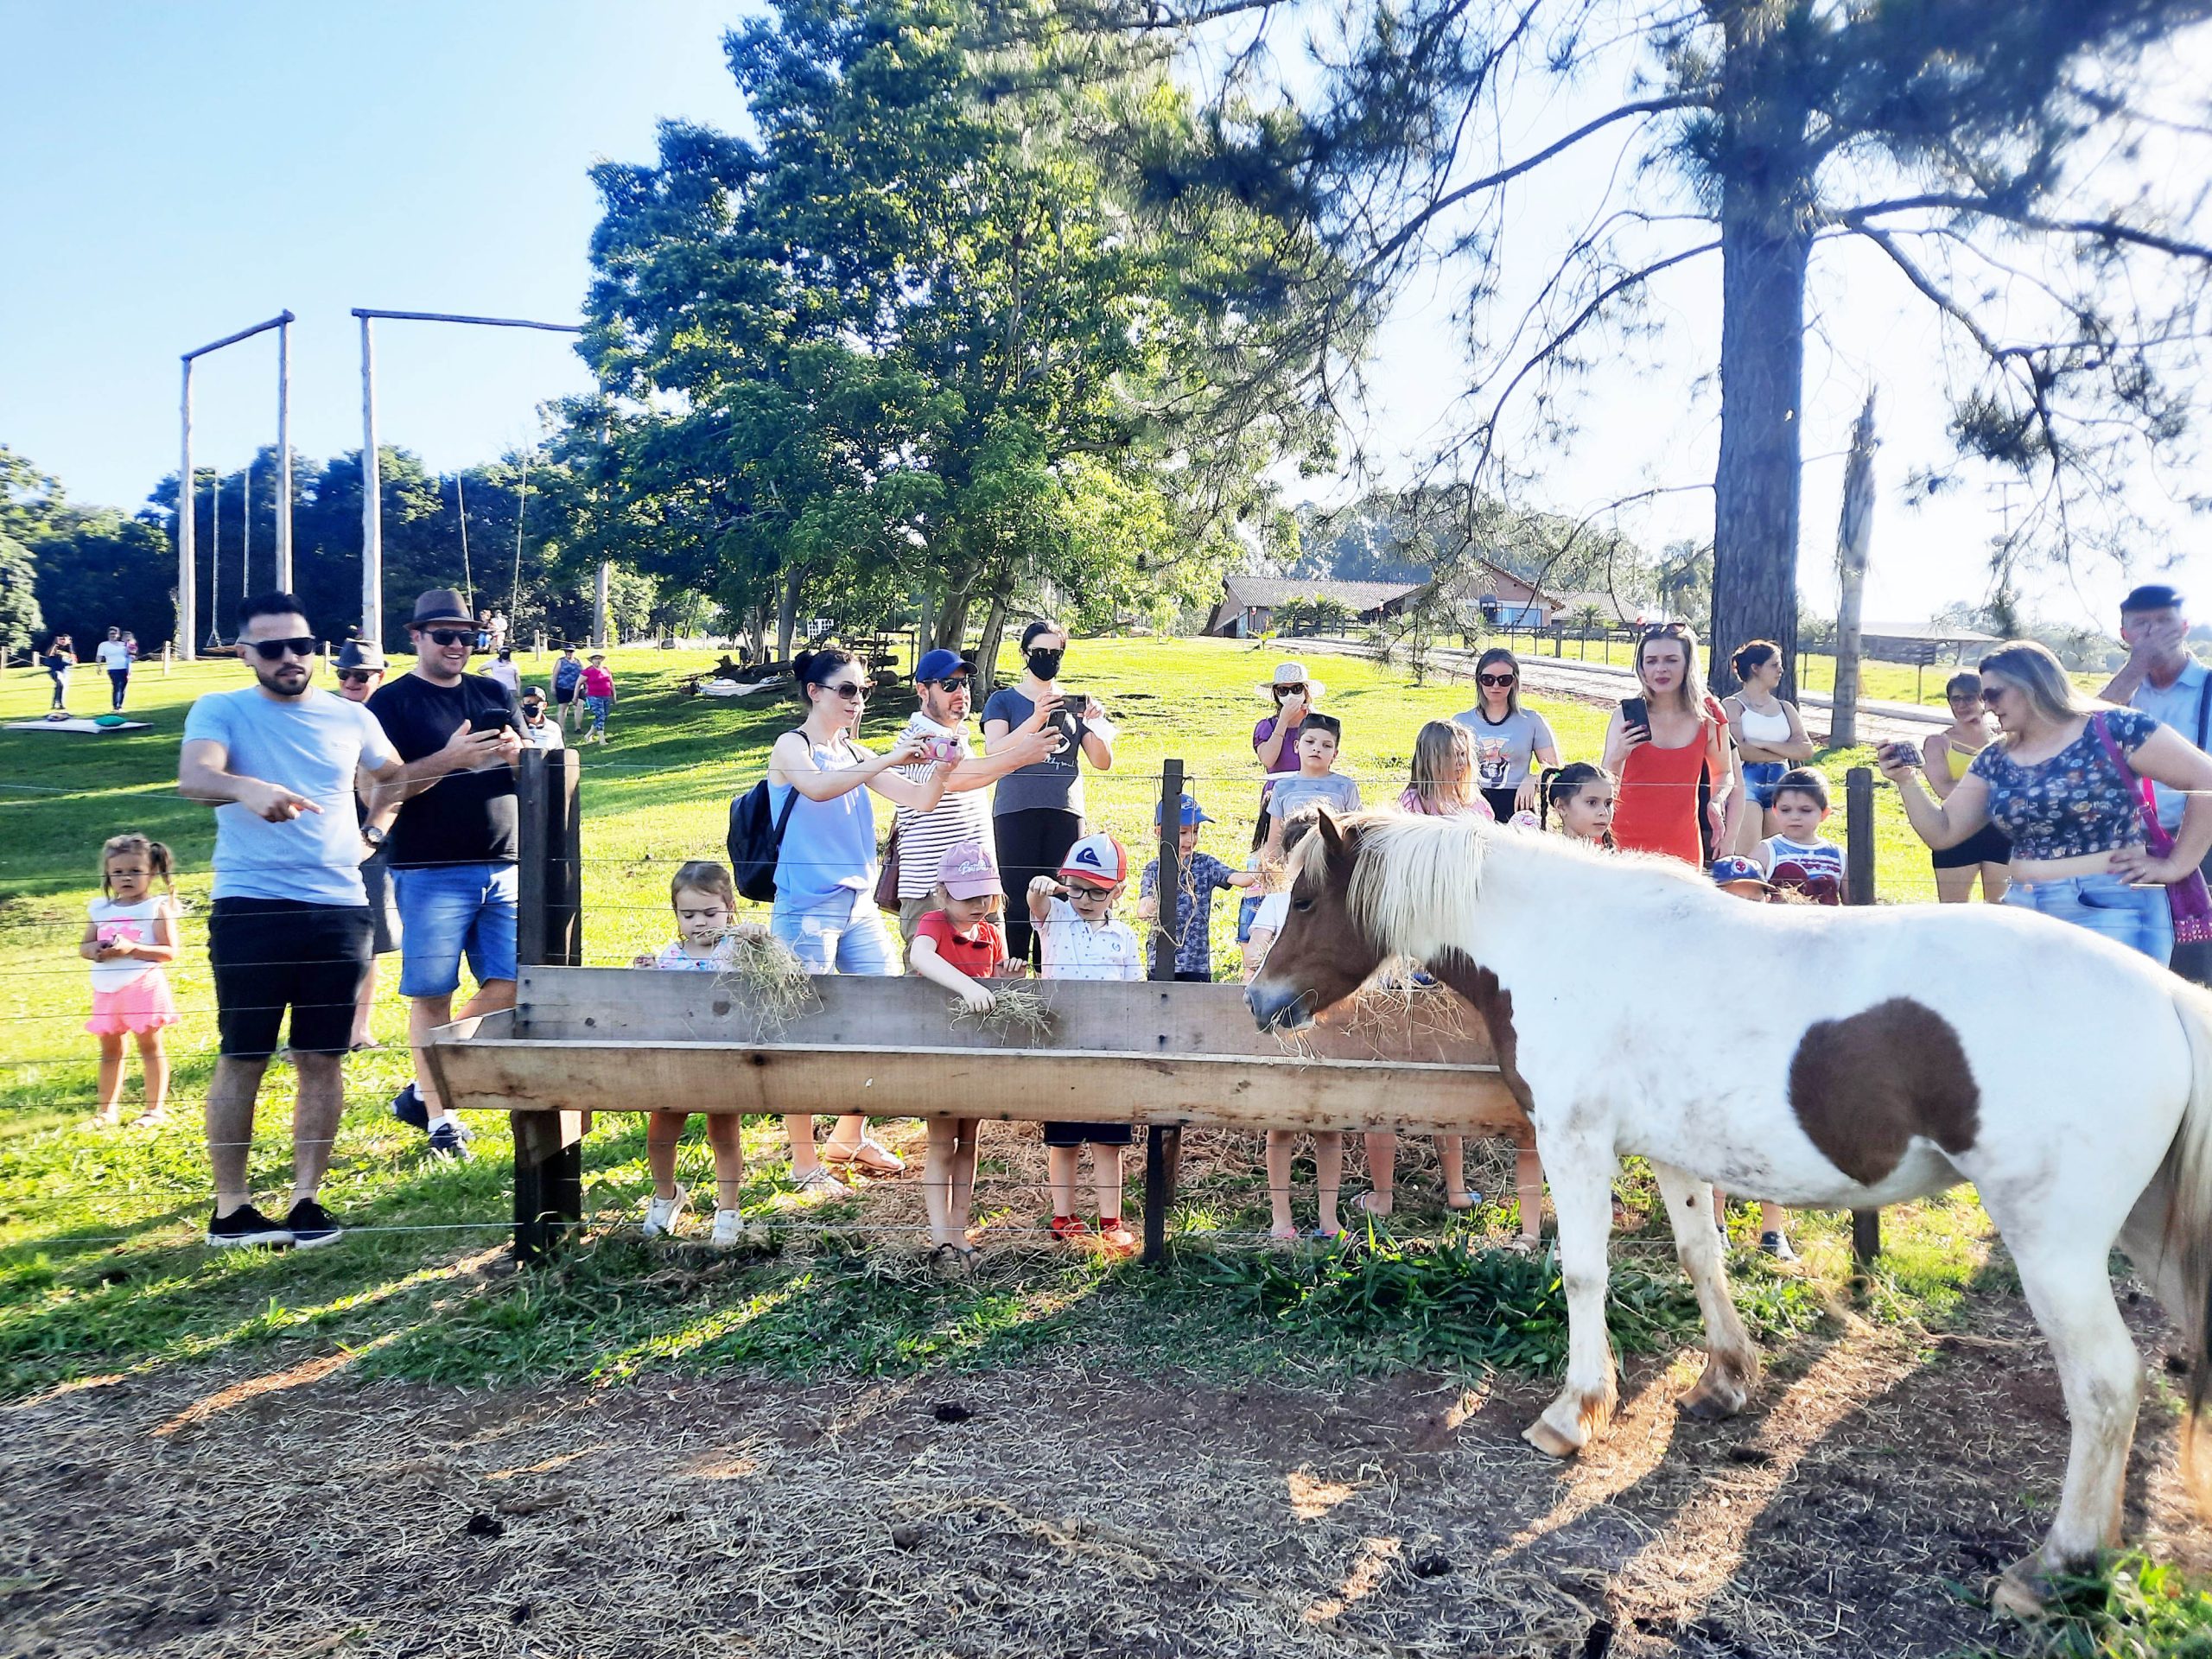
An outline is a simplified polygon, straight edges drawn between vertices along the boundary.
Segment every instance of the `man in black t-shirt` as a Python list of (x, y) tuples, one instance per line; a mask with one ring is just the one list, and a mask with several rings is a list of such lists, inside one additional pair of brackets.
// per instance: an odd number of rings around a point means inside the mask
[[(422, 1050), (428, 1033), (438, 1025), (514, 1007), (517, 969), (518, 821), (514, 766), (521, 751), (522, 714), (512, 692), (497, 680), (464, 672), (478, 632), (458, 592), (432, 589), (418, 596), (408, 629), (416, 656), (412, 671), (380, 687), (368, 704), (404, 761), (435, 753), (462, 727), (501, 732), (493, 763), (478, 770), (451, 772), (410, 790), (403, 805), (379, 812), (377, 822), (389, 822), (390, 857), (402, 925), (402, 994), (410, 1001), (409, 1027), (417, 1077), (392, 1102), (393, 1115), (427, 1130), (432, 1150), (443, 1156), (463, 1156), (469, 1133), (438, 1097)], [(452, 1006), (464, 955), (479, 985), (475, 995), (456, 1013)]]

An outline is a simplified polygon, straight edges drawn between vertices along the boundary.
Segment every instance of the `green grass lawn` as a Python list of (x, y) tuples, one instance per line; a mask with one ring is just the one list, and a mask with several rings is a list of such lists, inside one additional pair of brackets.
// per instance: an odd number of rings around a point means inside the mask
[[(501, 1271), (511, 1168), (493, 1124), (470, 1166), (432, 1166), (383, 1109), (407, 1071), (391, 1048), (347, 1063), (348, 1103), (327, 1199), (357, 1230), (340, 1247), (308, 1255), (214, 1255), (195, 1243), (208, 1196), (195, 1112), (209, 1076), (213, 1014), (198, 921), (208, 894), (212, 814), (174, 795), (175, 746), (191, 697), (243, 683), (246, 671), (227, 660), (139, 674), (132, 705), (151, 730), (99, 738), (0, 732), (0, 1012), (9, 1033), (0, 1069), (0, 1397), (79, 1378), (272, 1344), (288, 1356), (359, 1348), (364, 1373), (460, 1379), (600, 1377), (745, 1363), (791, 1371), (1001, 1363), (1043, 1345), (1114, 1341), (1135, 1363), (1218, 1366), (1555, 1363), (1564, 1322), (1548, 1266), (1474, 1249), (1512, 1221), (1497, 1205), (1448, 1225), (1414, 1172), (1404, 1216), (1409, 1243), (1290, 1262), (1230, 1246), (1265, 1226), (1256, 1147), (1225, 1135), (1193, 1163), (1175, 1223), (1187, 1243), (1166, 1275), (1009, 1244), (980, 1279), (952, 1287), (924, 1280), (872, 1198), (816, 1210), (764, 1253), (723, 1258), (690, 1249), (654, 1252), (618, 1230), (527, 1275)], [(671, 937), (665, 882), (680, 859), (720, 855), (728, 798), (757, 777), (791, 708), (682, 697), (676, 682), (703, 657), (626, 650), (612, 664), (623, 689), (609, 745), (586, 753), (587, 959), (616, 963)], [(1257, 790), (1248, 734), (1278, 648), (1212, 640), (1077, 641), (1065, 679), (1103, 699), (1123, 729), (1116, 769), (1090, 779), (1090, 814), (1137, 849), (1149, 846), (1161, 761), (1181, 758), (1192, 791), (1218, 819), (1203, 844), (1232, 863), (1243, 860)], [(172, 1033), (177, 1112), (158, 1132), (94, 1132), (85, 969), (73, 952), (103, 837), (131, 828), (167, 841), (178, 853), (188, 947), (173, 976), (187, 1022)], [(1347, 766), (1371, 803), (1395, 797), (1418, 726), (1466, 705), (1465, 686), (1408, 687), (1396, 670), (1331, 658), (1328, 706), (1345, 721)], [(1897, 1268), (1876, 1306), (1904, 1319), (1941, 1316), (1984, 1260), (1987, 1228), (1968, 1198), (1893, 1217)], [(1744, 1294), (1761, 1328), (1781, 1334), (1815, 1319), (1847, 1270), (1842, 1219), (1811, 1216), (1802, 1224), (1814, 1273), (1794, 1279), (1748, 1267)], [(1630, 1251), (1618, 1287), (1625, 1344), (1668, 1345), (1694, 1328), (1666, 1252)], [(587, 1147), (590, 1206), (602, 1221), (627, 1220), (647, 1190), (640, 1120), (605, 1117)], [(986, 1146), (983, 1215), (998, 1225), (1034, 1222), (1027, 1145)], [(252, 1160), (257, 1190), (277, 1193), (288, 1166), (289, 1071), (272, 1067)], [(1879, 824), (1884, 894), (1924, 896), (1926, 864), (1889, 803)], [(753, 1129), (747, 1204), (790, 1220), (774, 1135)], [(1601, 709), (1544, 703), (1569, 755), (1595, 754)], [(35, 716), (47, 702), (44, 677), (16, 671), (0, 681), (0, 719)], [(880, 739), (904, 720), (912, 699), (895, 692), (872, 704), (863, 733)], [(1218, 970), (1235, 972), (1232, 904), (1216, 915)], [(378, 1017), (381, 1037), (396, 1042), (404, 1019), (388, 977)], [(686, 1146), (686, 1180), (711, 1180), (703, 1145)], [(1501, 1153), (1478, 1172), (1487, 1192), (1505, 1188)], [(88, 674), (73, 699), (88, 712), (106, 700)], [(1849, 754), (1822, 759), (1839, 783)]]

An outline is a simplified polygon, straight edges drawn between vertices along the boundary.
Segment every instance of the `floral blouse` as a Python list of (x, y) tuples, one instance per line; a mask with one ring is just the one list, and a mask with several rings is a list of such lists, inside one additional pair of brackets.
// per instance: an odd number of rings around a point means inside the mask
[(2104, 721), (2114, 745), (2126, 755), (2135, 752), (2160, 722), (2136, 709), (2114, 708), (2093, 717), (2075, 741), (2045, 762), (2024, 766), (2011, 760), (1999, 742), (1992, 742), (1976, 753), (1968, 772), (1982, 778), (1988, 788), (1988, 813), (1993, 824), (2011, 839), (2014, 857), (2040, 861), (2110, 851), (2144, 842), (2137, 777), (2116, 766), (2094, 729), (2099, 718)]

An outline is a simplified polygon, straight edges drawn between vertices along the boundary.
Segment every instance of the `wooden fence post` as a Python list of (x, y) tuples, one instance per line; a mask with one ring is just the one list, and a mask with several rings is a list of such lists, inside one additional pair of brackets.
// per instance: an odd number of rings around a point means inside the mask
[[(1872, 906), (1877, 900), (1875, 845), (1876, 842), (1873, 772), (1866, 766), (1853, 766), (1846, 774), (1846, 900), (1852, 906)], [(1855, 1268), (1864, 1270), (1880, 1255), (1880, 1217), (1878, 1209), (1852, 1212), (1853, 1252)]]
[[(1157, 908), (1152, 940), (1150, 979), (1171, 983), (1175, 978), (1178, 935), (1195, 919), (1179, 915), (1179, 834), (1185, 768), (1180, 759), (1164, 761), (1159, 810)], [(1174, 1200), (1179, 1167), (1180, 1126), (1147, 1125), (1142, 1262), (1154, 1266), (1164, 1265), (1168, 1211)]]
[[(532, 966), (582, 966), (582, 908), (580, 756), (573, 748), (549, 751), (525, 749), (518, 769), (518, 957), (524, 992)], [(582, 1224), (582, 1144), (583, 1113), (514, 1112), (510, 1115), (514, 1147), (515, 1255), (524, 1264), (543, 1261), (567, 1233)]]

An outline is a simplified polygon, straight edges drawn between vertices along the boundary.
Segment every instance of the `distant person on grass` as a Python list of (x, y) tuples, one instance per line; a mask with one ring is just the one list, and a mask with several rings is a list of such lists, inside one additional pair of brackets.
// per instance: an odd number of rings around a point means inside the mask
[(565, 728), (573, 721), (580, 724), (583, 709), (580, 699), (580, 685), (585, 665), (579, 657), (575, 644), (563, 645), (554, 668), (551, 686), (556, 719)]
[[(394, 1097), (392, 1115), (426, 1131), (433, 1154), (462, 1158), (471, 1133), (439, 1097), (423, 1052), (429, 1031), (447, 1023), (514, 1007), (517, 962), (518, 825), (514, 766), (521, 753), (521, 713), (514, 693), (490, 677), (467, 673), (473, 637), (467, 607), (454, 590), (429, 590), (418, 595), (408, 628), (416, 652), (413, 670), (377, 690), (369, 705), (404, 761), (429, 764), (471, 732), (487, 739), (467, 766), (433, 766), (370, 817), (372, 823), (389, 830), (396, 892), (402, 924), (402, 995), (410, 999), (409, 1036), (415, 1051), (416, 1081)], [(456, 1014), (453, 1006), (464, 956), (479, 984), (476, 993)]]
[(976, 753), (966, 732), (976, 665), (950, 649), (937, 648), (925, 653), (916, 665), (914, 682), (919, 706), (899, 736), (921, 739), (931, 746), (919, 761), (899, 768), (902, 776), (919, 785), (931, 768), (947, 759), (953, 762), (939, 803), (925, 812), (904, 804), (894, 805), (899, 928), (903, 942), (911, 945), (919, 918), (935, 907), (936, 874), (946, 851), (961, 842), (975, 841), (994, 849), (994, 820), (988, 788), (1013, 772), (1049, 759), (1065, 747), (1067, 739), (1052, 721), (1062, 705), (1056, 695), (1038, 701), (1030, 715), (986, 755)]
[(51, 637), (48, 647), (41, 658), (41, 666), (48, 673), (52, 682), (51, 710), (67, 714), (66, 696), (69, 670), (76, 661), (70, 636), (65, 633), (57, 633)]
[[(371, 958), (372, 928), (359, 867), (365, 850), (350, 810), (359, 772), (388, 790), (484, 762), (496, 749), (497, 734), (460, 731), (423, 763), (406, 765), (369, 711), (310, 684), (318, 643), (296, 598), (279, 592), (248, 600), (239, 609), (240, 656), (256, 677), (253, 687), (199, 697), (186, 717), (177, 785), (186, 798), (216, 805), (217, 830), (208, 941), (221, 1048), (206, 1103), (206, 1127), (217, 1193), (206, 1237), (211, 1246), (319, 1246), (336, 1240), (341, 1230), (317, 1199), (341, 1109), (340, 1061), (348, 1045), (357, 989)], [(250, 1202), (248, 1167), (257, 1091), (289, 1008), (289, 1045), (296, 1075), (292, 1205), (282, 1224), (268, 1218)]]
[(607, 721), (617, 698), (617, 687), (607, 668), (605, 654), (594, 652), (583, 670), (578, 684), (591, 721), (589, 731), (579, 742), (605, 743)]
[[(372, 925), (372, 954), (357, 996), (349, 1048), (353, 1052), (376, 1048), (372, 1020), (378, 977), (377, 958), (399, 951), (401, 923), (394, 896), (386, 829), (369, 823), (371, 786), (357, 782), (355, 809), (365, 843), (372, 851), (359, 867)], [(339, 695), (349, 702), (365, 704), (385, 681), (389, 664), (376, 643), (353, 639), (341, 646), (334, 661)]]
[(124, 710), (132, 661), (131, 648), (119, 626), (111, 626), (106, 632), (106, 638), (96, 649), (96, 657), (100, 666), (107, 673), (111, 686), (111, 711), (119, 712)]

